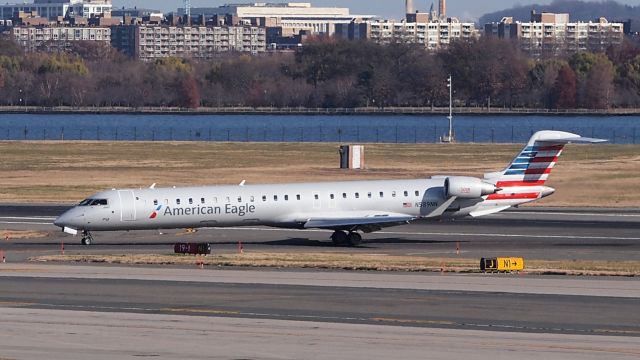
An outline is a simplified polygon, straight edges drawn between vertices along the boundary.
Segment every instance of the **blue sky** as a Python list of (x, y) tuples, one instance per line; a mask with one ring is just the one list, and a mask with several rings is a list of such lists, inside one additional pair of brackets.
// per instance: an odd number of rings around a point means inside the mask
[[(378, 15), (385, 18), (401, 18), (404, 11), (404, 0), (290, 0), (288, 1), (310, 2), (316, 6), (335, 6), (351, 8), (351, 12), (357, 14)], [(518, 5), (523, 5), (535, 3), (543, 4), (550, 3), (552, 0), (519, 0), (515, 1), (495, 0), (448, 0), (448, 15), (461, 17), (465, 20), (476, 20), (485, 13)], [(125, 6), (130, 7), (135, 6), (152, 8), (167, 11), (173, 10), (182, 5), (182, 0), (113, 0), (113, 4), (118, 7)], [(268, 0), (192, 0), (192, 6), (215, 6), (230, 3), (268, 2)], [(431, 4), (431, 0), (413, 0), (418, 9), (426, 11)], [(634, 5), (640, 5), (640, 0), (618, 0), (619, 2)], [(287, 2), (287, 0), (271, 0), (271, 2)]]

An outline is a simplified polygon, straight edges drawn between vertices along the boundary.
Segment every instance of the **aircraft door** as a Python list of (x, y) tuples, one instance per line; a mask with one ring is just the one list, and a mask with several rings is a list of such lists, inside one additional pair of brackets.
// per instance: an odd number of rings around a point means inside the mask
[(120, 200), (121, 217), (121, 221), (136, 221), (136, 215), (135, 196), (133, 190), (119, 190), (118, 193)]

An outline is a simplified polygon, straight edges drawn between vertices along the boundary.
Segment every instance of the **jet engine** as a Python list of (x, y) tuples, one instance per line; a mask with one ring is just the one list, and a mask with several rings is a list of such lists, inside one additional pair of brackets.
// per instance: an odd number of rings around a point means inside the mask
[(444, 188), (446, 198), (453, 197), (468, 199), (472, 199), (479, 198), (483, 196), (493, 194), (500, 190), (495, 185), (485, 182), (478, 178), (457, 176), (453, 177), (448, 177), (445, 179)]

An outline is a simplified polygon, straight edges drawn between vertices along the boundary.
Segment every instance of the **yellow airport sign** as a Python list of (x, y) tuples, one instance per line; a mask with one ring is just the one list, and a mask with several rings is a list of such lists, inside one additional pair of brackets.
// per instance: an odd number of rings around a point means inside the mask
[(481, 261), (480, 267), (482, 271), (498, 271), (503, 272), (516, 271), (520, 271), (524, 270), (524, 258), (507, 257), (498, 258), (482, 258)]

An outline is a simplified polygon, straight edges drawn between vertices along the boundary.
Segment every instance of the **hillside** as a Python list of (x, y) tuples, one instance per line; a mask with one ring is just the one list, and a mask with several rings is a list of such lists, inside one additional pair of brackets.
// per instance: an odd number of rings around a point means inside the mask
[(590, 1), (568, 0), (557, 0), (548, 5), (536, 5), (516, 6), (512, 8), (486, 14), (480, 18), (480, 24), (500, 21), (503, 17), (512, 16), (517, 21), (529, 21), (531, 12), (534, 8), (537, 12), (544, 12), (569, 13), (572, 21), (592, 21), (599, 17), (603, 16), (611, 21), (624, 21), (632, 19), (632, 31), (640, 31), (640, 6), (634, 6), (624, 5), (614, 1), (604, 1), (598, 2)]

